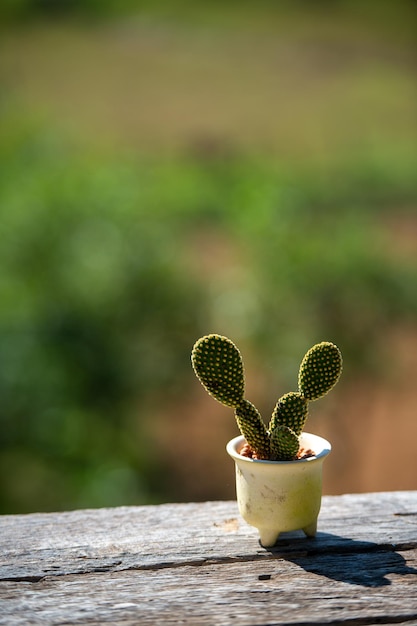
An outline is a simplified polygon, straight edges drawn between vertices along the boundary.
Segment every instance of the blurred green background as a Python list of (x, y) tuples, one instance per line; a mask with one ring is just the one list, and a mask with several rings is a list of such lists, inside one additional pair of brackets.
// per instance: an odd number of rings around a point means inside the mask
[(298, 365), (306, 350), (317, 341), (332, 340), (340, 346), (345, 359), (344, 376), (330, 396), (312, 405), (307, 429), (330, 438), (334, 450), (325, 467), (325, 493), (417, 488), (417, 388), (417, 194), (416, 3), (409, 1), (217, 1), (7, 0), (0, 7), (0, 512), (7, 513), (234, 497), (233, 466), (223, 447), (237, 432), (232, 412), (208, 398), (190, 370), (190, 351), (196, 338), (211, 331), (226, 334), (240, 346), (246, 364), (247, 396), (268, 419), (278, 396), (296, 387)]

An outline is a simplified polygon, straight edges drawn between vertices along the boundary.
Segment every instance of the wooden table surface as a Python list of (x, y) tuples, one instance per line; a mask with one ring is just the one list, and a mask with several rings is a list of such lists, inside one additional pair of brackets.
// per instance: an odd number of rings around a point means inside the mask
[(349, 625), (392, 624), (417, 625), (417, 491), (324, 497), (319, 520), (319, 531), (316, 539), (307, 539), (300, 533), (285, 533), (273, 549), (264, 549), (259, 544), (257, 532), (239, 518), (236, 502), (214, 502), (85, 510), (48, 514), (0, 516), (0, 625), (112, 624), (119, 625), (177, 624), (254, 625), (295, 624), (345, 624)]

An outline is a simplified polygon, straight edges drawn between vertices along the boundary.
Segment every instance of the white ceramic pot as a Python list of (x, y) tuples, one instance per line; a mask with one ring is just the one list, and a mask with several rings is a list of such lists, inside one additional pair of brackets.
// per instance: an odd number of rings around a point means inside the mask
[(302, 447), (314, 451), (315, 456), (300, 460), (279, 462), (256, 460), (238, 454), (245, 442), (242, 436), (232, 439), (227, 445), (227, 452), (234, 459), (236, 468), (236, 493), (240, 513), (245, 521), (258, 529), (261, 543), (265, 548), (273, 546), (282, 532), (302, 529), (307, 536), (315, 536), (317, 528), (317, 518), (320, 510), (322, 490), (322, 463), (332, 449), (330, 443), (317, 435), (302, 433), (300, 443)]

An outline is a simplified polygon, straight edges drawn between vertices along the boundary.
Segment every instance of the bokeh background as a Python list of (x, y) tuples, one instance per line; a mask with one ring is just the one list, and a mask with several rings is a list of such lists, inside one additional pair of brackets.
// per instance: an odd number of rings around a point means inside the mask
[(181, 1), (99, 0), (2, 0), (0, 10), (0, 512), (13, 513), (128, 504), (234, 498), (234, 466), (225, 453), (225, 442), (238, 433), (232, 411), (210, 399), (196, 380), (189, 364), (193, 341), (210, 331), (227, 335), (239, 345), (246, 365), (247, 396), (268, 420), (278, 396), (295, 388), (299, 363), (306, 350), (317, 341), (334, 340), (344, 353), (344, 374), (333, 393), (312, 405), (307, 429), (331, 439), (334, 451), (325, 466), (325, 494), (417, 488), (417, 194), (416, 3), (404, 0)]

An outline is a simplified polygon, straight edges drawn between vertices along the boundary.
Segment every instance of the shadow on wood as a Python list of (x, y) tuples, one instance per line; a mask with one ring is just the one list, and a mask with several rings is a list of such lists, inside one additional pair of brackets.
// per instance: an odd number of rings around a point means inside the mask
[[(287, 533), (273, 548), (267, 549), (272, 555), (277, 554), (302, 568), (307, 572), (345, 583), (367, 587), (378, 587), (391, 585), (391, 581), (387, 576), (391, 574), (402, 575), (417, 575), (417, 569), (408, 567), (404, 558), (395, 550), (393, 545), (389, 544), (383, 545), (371, 542), (357, 540), (328, 533), (319, 532), (315, 538), (306, 539), (300, 535), (296, 538), (293, 533)], [(295, 544), (301, 549), (298, 554), (283, 555), (283, 551), (290, 542), (293, 549)], [(324, 553), (322, 548), (337, 544), (337, 548)], [(313, 545), (317, 544), (317, 550)]]

